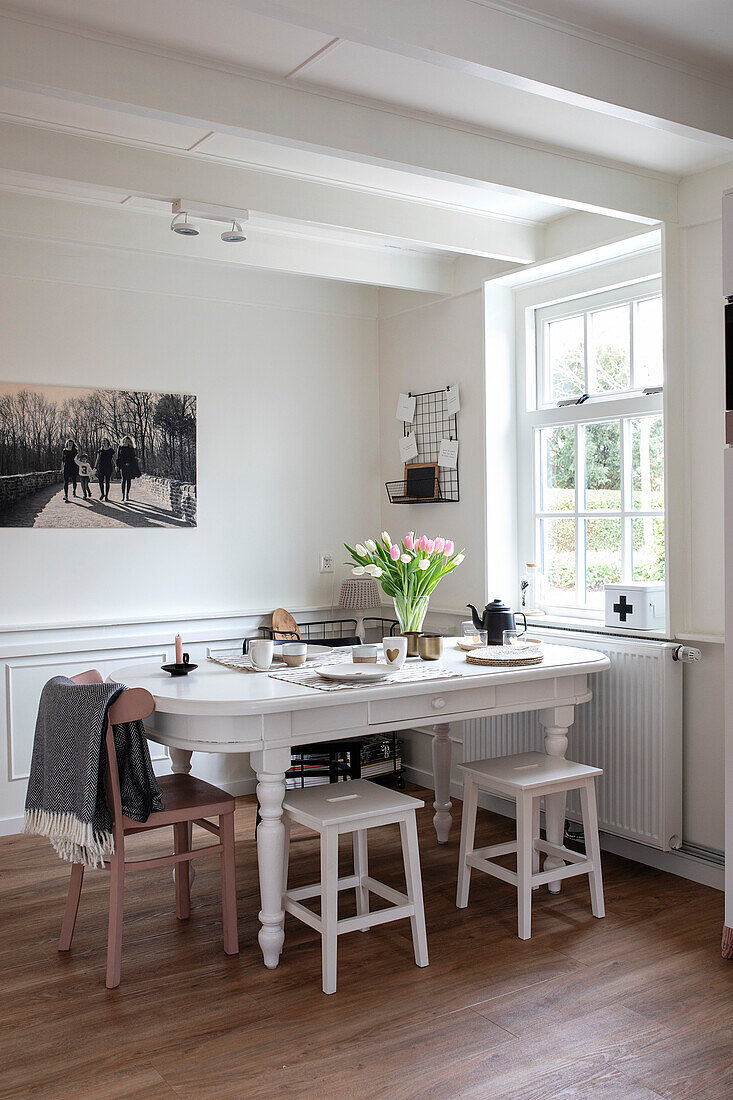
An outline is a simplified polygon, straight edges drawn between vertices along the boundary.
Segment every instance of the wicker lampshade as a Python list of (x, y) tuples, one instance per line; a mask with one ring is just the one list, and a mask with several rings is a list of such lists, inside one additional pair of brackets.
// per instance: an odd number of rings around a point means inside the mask
[(376, 579), (369, 577), (363, 578), (354, 578), (343, 581), (340, 589), (339, 608), (364, 609), (377, 608), (381, 606), (380, 587)]

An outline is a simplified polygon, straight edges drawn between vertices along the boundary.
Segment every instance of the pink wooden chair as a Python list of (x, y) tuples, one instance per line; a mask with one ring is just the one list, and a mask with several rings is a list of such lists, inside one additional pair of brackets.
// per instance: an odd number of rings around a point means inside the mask
[[(120, 982), (124, 882), (125, 870), (174, 865), (176, 914), (180, 920), (190, 917), (189, 861), (196, 856), (221, 852), (222, 908), (224, 951), (230, 955), (238, 953), (234, 836), (234, 798), (225, 792), (190, 775), (172, 774), (158, 777), (165, 809), (151, 814), (145, 823), (136, 822), (122, 814), (119, 778), (112, 725), (145, 719), (153, 712), (155, 705), (152, 695), (143, 688), (131, 688), (124, 691), (109, 709), (106, 736), (107, 767), (106, 786), (111, 803), (115, 852), (107, 866), (110, 871), (110, 895), (106, 980), (107, 988), (115, 988)], [(125, 860), (125, 837), (129, 835), (173, 825), (174, 853), (149, 859)], [(65, 952), (71, 946), (83, 881), (84, 865), (73, 864), (69, 889), (58, 949)], [(194, 822), (219, 838), (219, 843), (191, 851), (189, 825)], [(92, 670), (70, 678), (77, 684), (101, 683), (104, 679), (98, 671)], [(218, 817), (218, 825), (208, 822), (207, 817)]]

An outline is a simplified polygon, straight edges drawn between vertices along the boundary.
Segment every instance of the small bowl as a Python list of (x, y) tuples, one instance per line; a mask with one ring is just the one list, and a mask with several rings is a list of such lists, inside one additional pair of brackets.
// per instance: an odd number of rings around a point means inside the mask
[(418, 640), (418, 645), (419, 655), (422, 660), (437, 660), (441, 658), (443, 650), (443, 636), (438, 634), (428, 633), (422, 633)]
[(197, 663), (192, 663), (191, 662), (178, 664), (174, 663), (161, 665), (161, 669), (173, 676), (186, 676), (190, 672), (198, 667)]
[(364, 644), (352, 647), (352, 659), (353, 663), (368, 664), (376, 664), (378, 660), (378, 646), (371, 644)]

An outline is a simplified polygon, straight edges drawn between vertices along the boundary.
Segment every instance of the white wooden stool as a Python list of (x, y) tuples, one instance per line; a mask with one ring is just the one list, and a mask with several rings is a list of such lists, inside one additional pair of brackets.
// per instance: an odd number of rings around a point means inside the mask
[[(423, 801), (368, 781), (356, 780), (348, 782), (288, 791), (283, 802), (283, 820), (286, 831), (283, 894), (283, 909), (319, 932), (322, 938), (322, 980), (324, 993), (335, 993), (337, 986), (337, 936), (356, 930), (367, 931), (370, 927), (410, 916), (416, 965), (428, 966), (428, 955), (415, 810), (424, 806)], [(399, 822), (407, 890), (404, 894), (369, 877), (368, 870), (367, 829)], [(320, 884), (287, 890), (290, 828), (294, 821), (320, 834)], [(344, 833), (353, 833), (354, 875), (338, 879), (338, 837)], [(355, 889), (357, 916), (338, 920), (338, 890)], [(369, 913), (369, 892), (393, 904), (389, 908)], [(301, 904), (301, 899), (321, 897), (320, 917)]]
[[(471, 869), (476, 868), (516, 886), (518, 893), (518, 935), (521, 940), (531, 937), (531, 893), (537, 886), (582, 874), (588, 874), (593, 916), (600, 918), (605, 915), (595, 792), (595, 777), (602, 774), (601, 769), (536, 752), (520, 754), (470, 762), (459, 765), (464, 774), (464, 795), (456, 906), (464, 909), (468, 903)], [(580, 792), (586, 856), (540, 839), (540, 796), (576, 789)], [(474, 836), (478, 796), (480, 789), (513, 797), (516, 801), (517, 841), (474, 849)], [(517, 852), (517, 872), (512, 871), (488, 858)], [(539, 852), (545, 852), (558, 866), (539, 872)]]

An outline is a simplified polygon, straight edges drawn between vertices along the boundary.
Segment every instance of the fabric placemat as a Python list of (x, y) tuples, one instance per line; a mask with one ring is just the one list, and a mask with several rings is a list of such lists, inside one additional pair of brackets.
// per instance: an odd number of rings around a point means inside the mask
[(252, 665), (249, 656), (240, 656), (222, 657), (208, 656), (207, 660), (235, 670), (250, 673), (260, 673), (262, 670), (255, 669)]
[(339, 683), (327, 681), (321, 678), (313, 668), (303, 668), (291, 670), (287, 673), (273, 672), (268, 673), (272, 678), (323, 691), (348, 691), (373, 686), (380, 686), (394, 683), (398, 684), (434, 680), (443, 680), (462, 677), (462, 673), (445, 669), (420, 666), (403, 666), (403, 668), (372, 684), (358, 683)]
[[(212, 662), (237, 671), (259, 674), (269, 674), (272, 670), (272, 666), (266, 670), (257, 669), (253, 667), (249, 655), (214, 656), (210, 655), (207, 659)], [(328, 663), (343, 663), (351, 660), (351, 647), (340, 647), (328, 651)], [(301, 668), (310, 666), (312, 668), (315, 663), (324, 663), (325, 654), (318, 657), (311, 657), (307, 658), (306, 666), (301, 666)], [(272, 663), (286, 667), (281, 659), (277, 659)]]

